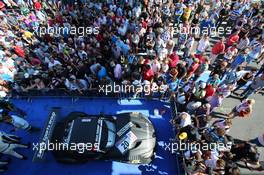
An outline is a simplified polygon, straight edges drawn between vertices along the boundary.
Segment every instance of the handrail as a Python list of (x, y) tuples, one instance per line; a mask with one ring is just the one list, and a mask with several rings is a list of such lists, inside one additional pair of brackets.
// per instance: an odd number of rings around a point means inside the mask
[[(186, 172), (187, 172), (184, 164), (184, 160), (181, 160), (180, 162), (180, 157), (177, 156), (176, 160), (177, 162), (177, 170), (178, 170), (177, 174), (183, 175), (183, 173), (186, 174)], [(171, 100), (171, 106), (172, 113), (171, 116), (173, 121), (178, 115), (177, 105), (175, 100)], [(178, 131), (177, 130), (175, 126), (173, 126), (174, 135), (176, 136)], [(180, 166), (180, 164), (183, 164), (183, 166)], [(184, 153), (179, 153), (182, 154)]]

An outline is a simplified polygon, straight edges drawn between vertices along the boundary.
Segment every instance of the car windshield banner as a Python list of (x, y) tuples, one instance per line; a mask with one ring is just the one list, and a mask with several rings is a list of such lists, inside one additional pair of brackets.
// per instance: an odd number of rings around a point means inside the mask
[(53, 108), (49, 115), (48, 120), (47, 120), (41, 136), (39, 142), (36, 147), (33, 159), (33, 162), (39, 162), (43, 161), (45, 157), (46, 147), (45, 145), (47, 145), (49, 141), (50, 142), (56, 122), (56, 119), (59, 113), (59, 108)]

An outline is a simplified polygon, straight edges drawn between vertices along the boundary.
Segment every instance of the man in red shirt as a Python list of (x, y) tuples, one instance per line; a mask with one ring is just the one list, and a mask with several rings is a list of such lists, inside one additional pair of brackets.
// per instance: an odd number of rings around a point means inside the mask
[(19, 46), (14, 46), (14, 52), (20, 57), (25, 58), (25, 51), (23, 50), (24, 49)]
[(192, 64), (189, 69), (188, 68), (186, 80), (188, 81), (190, 77), (191, 78), (192, 77), (195, 71), (196, 71), (200, 64), (198, 59), (196, 58), (194, 58), (194, 60)]
[(176, 51), (172, 53), (169, 57), (170, 58), (169, 63), (169, 67), (171, 68), (175, 68), (177, 65), (179, 61), (179, 57), (176, 52)]
[(141, 18), (141, 23), (143, 28), (147, 29), (148, 25), (148, 23), (143, 19), (145, 18)]
[(146, 64), (148, 65), (145, 65), (145, 68), (143, 72), (143, 78), (144, 80), (148, 80), (148, 81), (152, 82), (152, 81), (154, 77), (154, 73), (152, 69), (151, 68), (150, 64)]
[(234, 33), (235, 34), (230, 35), (228, 39), (227, 40), (227, 46), (229, 46), (233, 45), (233, 44), (238, 42), (239, 40), (239, 35), (240, 31), (239, 30)]
[(41, 3), (36, 0), (32, 1), (34, 2), (34, 8), (37, 10), (41, 10), (42, 8), (42, 7)]
[(204, 63), (205, 63), (206, 59), (206, 54), (203, 52), (199, 54), (195, 54), (191, 56), (194, 58), (197, 58), (201, 64)]
[(221, 38), (221, 40), (215, 44), (214, 45), (212, 48), (210, 57), (211, 59), (211, 63), (213, 64), (216, 58), (219, 54), (223, 54), (225, 50), (225, 39), (223, 38)]
[(208, 84), (207, 85), (205, 91), (206, 89), (206, 95), (205, 96), (206, 98), (214, 96), (216, 90), (212, 85)]

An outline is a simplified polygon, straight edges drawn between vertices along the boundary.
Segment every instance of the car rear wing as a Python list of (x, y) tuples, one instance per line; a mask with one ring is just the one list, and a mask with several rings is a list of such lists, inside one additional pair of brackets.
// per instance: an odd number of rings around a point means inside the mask
[(38, 143), (34, 146), (33, 150), (35, 151), (34, 156), (32, 161), (35, 162), (42, 162), (45, 160), (45, 156), (47, 151), (48, 144), (51, 140), (56, 123), (56, 119), (58, 118), (60, 110), (60, 108), (54, 107), (53, 107), (44, 126), (41, 136)]

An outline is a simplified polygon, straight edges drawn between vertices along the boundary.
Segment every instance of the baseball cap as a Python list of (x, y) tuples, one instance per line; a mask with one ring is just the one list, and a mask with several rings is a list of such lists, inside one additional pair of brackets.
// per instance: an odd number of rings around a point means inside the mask
[(179, 139), (182, 140), (186, 139), (188, 136), (186, 132), (182, 132), (179, 136)]

